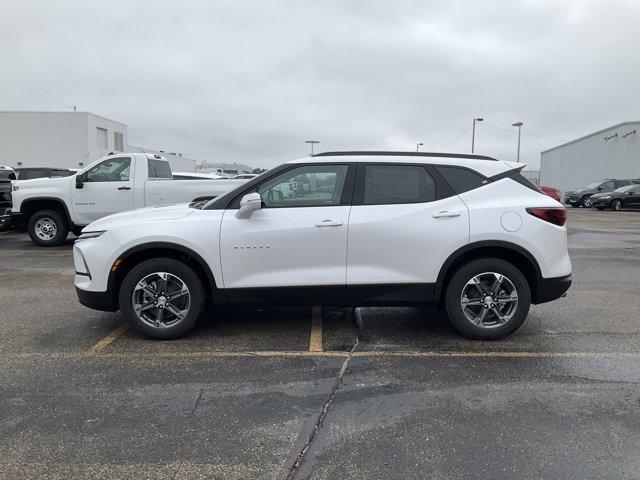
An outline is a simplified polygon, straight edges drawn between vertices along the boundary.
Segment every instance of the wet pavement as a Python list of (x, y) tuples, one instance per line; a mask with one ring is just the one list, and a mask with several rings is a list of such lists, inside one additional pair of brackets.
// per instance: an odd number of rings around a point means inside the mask
[(444, 318), (427, 309), (360, 309), (361, 329), (356, 326), (349, 311), (324, 308), (314, 323), (312, 309), (224, 309), (213, 312), (189, 337), (176, 341), (148, 341), (123, 328), (119, 314), (94, 312), (79, 305), (73, 290), (72, 241), (56, 249), (35, 248), (24, 233), (0, 233), (0, 381), (0, 472), (7, 478), (402, 478), (640, 478), (640, 212), (603, 212), (569, 209), (569, 242), (575, 281), (566, 299), (532, 307), (528, 320), (515, 334), (499, 342), (474, 342), (461, 337)]

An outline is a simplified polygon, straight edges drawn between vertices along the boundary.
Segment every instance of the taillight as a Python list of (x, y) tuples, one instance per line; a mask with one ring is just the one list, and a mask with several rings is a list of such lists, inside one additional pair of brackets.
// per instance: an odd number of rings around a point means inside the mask
[(559, 207), (546, 208), (540, 207), (534, 208), (527, 208), (526, 211), (530, 214), (534, 216), (543, 220), (559, 226), (563, 226), (566, 222), (567, 216), (567, 212), (565, 208)]

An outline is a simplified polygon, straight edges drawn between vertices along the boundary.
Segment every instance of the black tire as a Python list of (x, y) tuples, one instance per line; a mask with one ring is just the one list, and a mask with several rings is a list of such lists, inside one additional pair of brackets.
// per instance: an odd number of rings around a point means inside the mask
[[(144, 261), (137, 265), (128, 272), (121, 286), (119, 293), (119, 305), (122, 315), (135, 331), (151, 339), (174, 339), (186, 335), (192, 328), (202, 312), (205, 301), (203, 286), (200, 279), (191, 267), (177, 260), (169, 258), (156, 258)], [(174, 325), (162, 328), (154, 327), (142, 321), (134, 311), (133, 300), (134, 290), (140, 281), (156, 272), (166, 272), (176, 277), (186, 285), (190, 296), (190, 304), (186, 316)]]
[(69, 226), (64, 214), (58, 211), (52, 210), (43, 210), (35, 213), (29, 218), (27, 225), (27, 230), (30, 237), (35, 244), (45, 247), (59, 246), (64, 242), (67, 237), (69, 230)]
[(581, 201), (581, 203), (582, 207), (587, 208), (591, 208), (591, 201), (589, 196), (585, 196)]
[[(528, 315), (531, 301), (531, 294), (530, 287), (525, 277), (519, 269), (510, 263), (496, 258), (485, 258), (472, 261), (456, 270), (447, 285), (445, 293), (445, 307), (447, 315), (455, 328), (464, 335), (472, 339), (491, 340), (497, 340), (508, 336), (520, 327)], [(486, 272), (494, 272), (504, 276), (511, 282), (518, 295), (518, 302), (512, 317), (501, 325), (489, 327), (476, 325), (465, 315), (461, 302), (463, 291), (468, 282), (476, 276)]]
[(611, 203), (611, 209), (614, 211), (618, 211), (622, 210), (622, 202), (618, 199), (614, 199)]

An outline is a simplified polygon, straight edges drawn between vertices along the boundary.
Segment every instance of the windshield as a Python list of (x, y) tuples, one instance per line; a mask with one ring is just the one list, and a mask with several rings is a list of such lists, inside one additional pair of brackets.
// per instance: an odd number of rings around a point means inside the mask
[(0, 170), (0, 179), (17, 179), (13, 170)]

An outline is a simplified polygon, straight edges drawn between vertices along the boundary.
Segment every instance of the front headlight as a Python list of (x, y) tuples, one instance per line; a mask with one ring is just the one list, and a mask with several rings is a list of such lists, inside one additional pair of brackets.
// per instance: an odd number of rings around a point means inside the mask
[(76, 242), (93, 238), (96, 238), (100, 236), (106, 232), (107, 231), (94, 231), (92, 232), (83, 232), (76, 240)]

